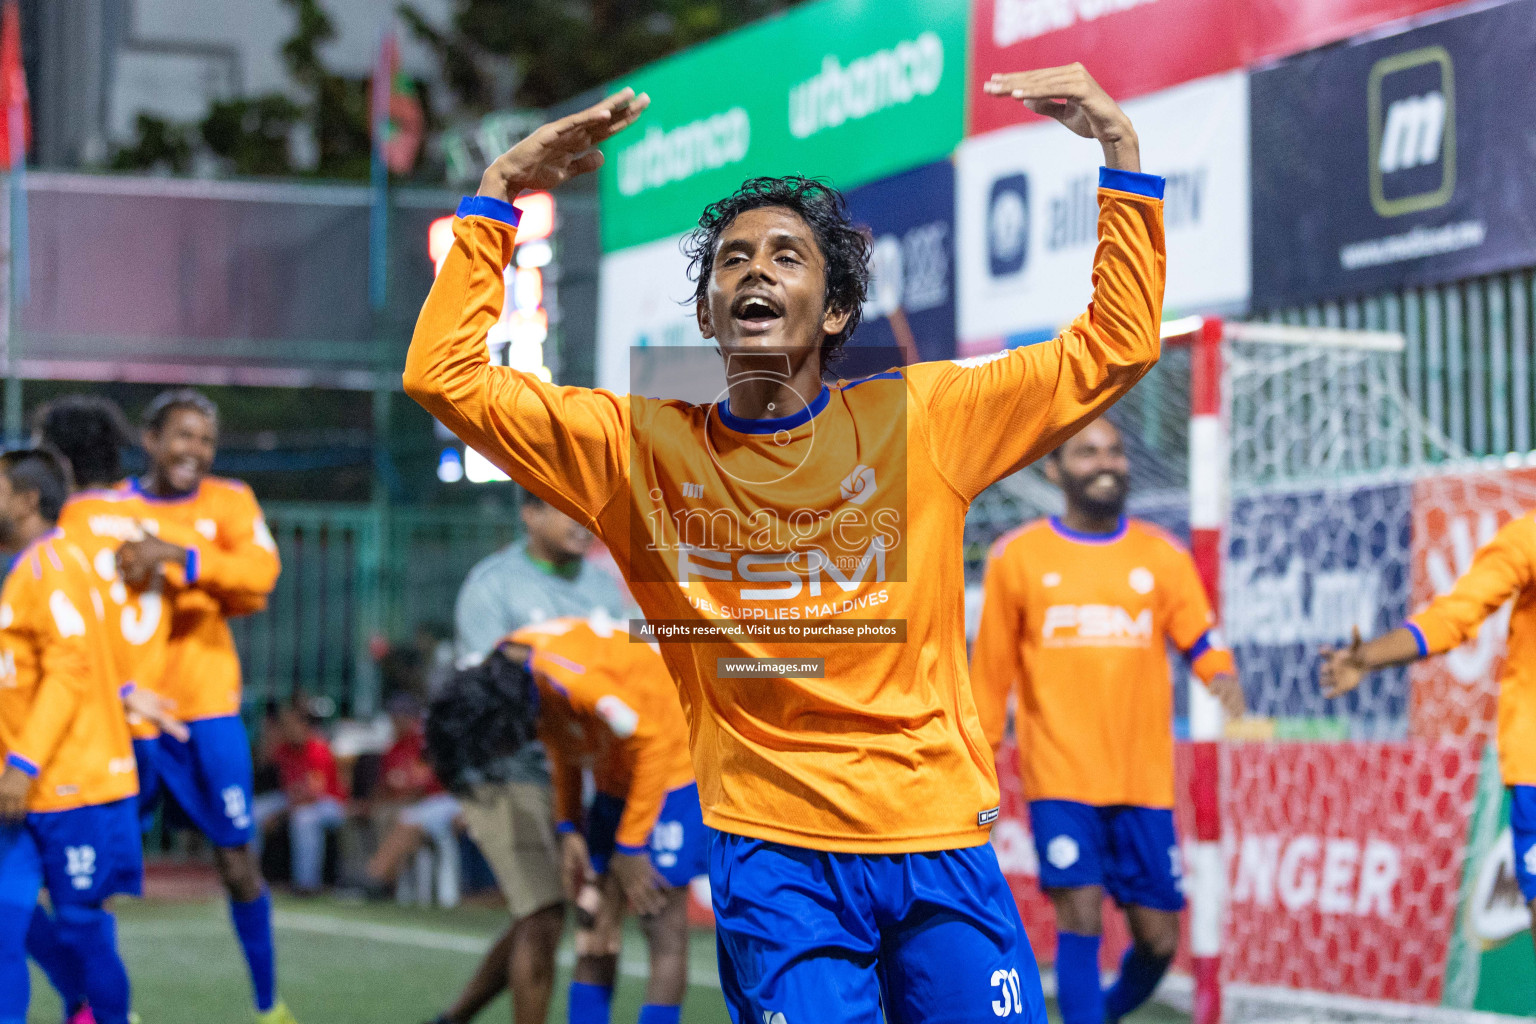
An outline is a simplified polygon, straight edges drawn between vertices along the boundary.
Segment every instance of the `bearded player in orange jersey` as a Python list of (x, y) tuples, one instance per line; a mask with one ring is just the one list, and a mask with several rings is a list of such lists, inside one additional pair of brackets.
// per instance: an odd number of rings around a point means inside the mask
[[(728, 399), (705, 405), (549, 385), (531, 374), (489, 363), (486, 340), (505, 302), (503, 272), (513, 257), (520, 191), (555, 186), (602, 163), (595, 146), (636, 121), (650, 100), (627, 91), (537, 131), (490, 165), (477, 196), (461, 203), (452, 247), (419, 319), (404, 372), (407, 393), (524, 487), (594, 531), (613, 551), (679, 685), (705, 823), (718, 831), (710, 861), (722, 987), (736, 1024), (915, 1022), (1045, 1021), (1038, 975), (1013, 899), (987, 840), (999, 803), (996, 775), (966, 677), (961, 546), (966, 508), (981, 490), (1055, 447), (1132, 386), (1158, 358), (1164, 270), (1161, 178), (1140, 173), (1138, 141), (1127, 117), (1080, 65), (993, 77), (984, 88), (1057, 120), (1103, 149), (1092, 305), (1054, 341), (1003, 352), (986, 361), (921, 363), (854, 381), (826, 380), (827, 365), (857, 327), (869, 279), (869, 246), (834, 189), (804, 178), (756, 178), (705, 210), (691, 239), (699, 330), (724, 354)], [(793, 623), (887, 637), (870, 643), (815, 643)], [(777, 638), (739, 629), (742, 622), (780, 628)]]
[[(1243, 714), (1244, 699), (1231, 654), (1214, 639), (1212, 612), (1189, 551), (1158, 527), (1125, 516), (1130, 467), (1118, 429), (1099, 418), (1048, 456), (1044, 472), (1065, 496), (1065, 514), (1023, 526), (995, 543), (986, 570), (983, 611), (973, 654), (972, 678), (982, 722), (994, 750), (1003, 738), (1008, 698), (1015, 695), (1018, 762), (1040, 865), (1040, 882), (1056, 911), (1058, 1000), (1064, 1024), (1102, 1024), (1128, 1015), (1152, 994), (1175, 954), (1183, 905), (1181, 855), (1174, 827), (1173, 692), (1166, 647), (1172, 642), (1234, 718)], [(1099, 958), (1102, 907), (1106, 890), (1124, 910), (1134, 941), (1109, 992), (1100, 989)]]
[[(232, 922), (250, 973), (257, 1020), (266, 1024), (289, 1024), (294, 1018), (277, 996), (270, 896), (251, 850), (253, 769), (250, 744), (241, 716), (241, 670), (227, 619), (261, 610), (281, 571), (276, 547), (251, 489), (241, 482), (209, 475), (218, 441), (218, 410), (207, 397), (192, 389), (174, 389), (157, 396), (144, 411), (142, 441), (150, 462), (147, 473), (118, 489), (135, 500), (145, 537), (124, 542), (118, 550), (118, 568), (129, 586), (145, 590), (160, 576), (173, 595), (169, 648), (163, 674), (154, 687), (189, 726), (190, 740), (161, 735), (148, 750), (142, 742), (137, 748), (154, 766), (144, 772), (210, 841), (229, 899)], [(197, 543), (176, 543), (191, 535)]]

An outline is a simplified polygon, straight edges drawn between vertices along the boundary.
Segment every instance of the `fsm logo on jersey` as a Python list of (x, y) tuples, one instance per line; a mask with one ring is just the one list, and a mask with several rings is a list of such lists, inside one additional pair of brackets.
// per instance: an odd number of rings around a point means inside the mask
[(1381, 217), (1391, 217), (1445, 205), (1454, 193), (1456, 177), (1456, 147), (1454, 69), (1451, 56), (1443, 46), (1433, 45), (1380, 59), (1372, 67), (1368, 83), (1370, 174), (1371, 205)]

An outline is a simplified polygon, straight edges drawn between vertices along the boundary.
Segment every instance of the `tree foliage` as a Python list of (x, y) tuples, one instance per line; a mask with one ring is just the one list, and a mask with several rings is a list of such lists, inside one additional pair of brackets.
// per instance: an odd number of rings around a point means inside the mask
[[(596, 87), (658, 59), (792, 6), (795, 0), (458, 0), (450, 33), (434, 30), (407, 0), (399, 8), (403, 20), (439, 55), (446, 83), (461, 105), (480, 112), (510, 101), (521, 107), (544, 108)], [(497, 72), (504, 60), (510, 62), (515, 80), (511, 96), (499, 95)]]
[[(450, 28), (437, 29), (406, 1), (397, 10), (406, 27), (438, 56), (447, 90), (461, 114), (474, 115), (509, 106), (542, 109), (588, 91), (648, 63), (788, 7), (796, 0), (457, 0)], [(367, 179), (370, 160), (369, 81), (333, 73), (320, 51), (337, 33), (322, 0), (281, 0), (294, 14), (294, 31), (280, 50), (295, 90), (215, 101), (202, 120), (187, 125), (142, 113), (137, 119), (137, 139), (113, 153), (111, 164), (115, 169), (187, 172), (209, 168), (238, 176), (303, 175), (348, 179)], [(424, 102), (431, 131), (431, 105)]]

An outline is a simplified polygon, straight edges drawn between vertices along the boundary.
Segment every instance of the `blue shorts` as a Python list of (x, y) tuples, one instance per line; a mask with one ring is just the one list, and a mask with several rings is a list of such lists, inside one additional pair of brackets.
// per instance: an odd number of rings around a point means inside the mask
[(1130, 806), (1097, 806), (1065, 800), (1036, 800), (1029, 803), (1031, 828), (1040, 864), (1040, 884), (1045, 889), (1103, 886), (1117, 903), (1173, 912), (1184, 910), (1181, 855), (1171, 809)]
[[(696, 783), (690, 783), (668, 793), (649, 841), (649, 851), (652, 864), (669, 885), (676, 887), (687, 885), (694, 877), (707, 874), (711, 829), (704, 825)], [(616, 843), (616, 833), (625, 805), (625, 800), (599, 792), (595, 797), (587, 818), (586, 837), (593, 871), (600, 875), (606, 873), (609, 861), (615, 850), (637, 855), (643, 848), (622, 848)]]
[[(191, 737), (184, 743), (164, 734), (154, 740), (152, 789), (170, 796), (184, 818), (218, 848), (236, 848), (248, 844), (254, 835), (251, 813), (254, 776), (249, 740), (242, 720), (236, 715), (187, 722)], [(141, 816), (153, 815), (153, 804), (140, 800)]]
[(710, 875), (721, 983), (733, 1024), (862, 1024), (883, 1019), (890, 1024), (995, 1024), (1000, 1020), (1045, 1024), (1046, 1016), (1037, 967), (1015, 903), (990, 845), (941, 852), (882, 855), (824, 853), (717, 831), (710, 852)]
[(0, 904), (30, 907), (36, 904), (39, 888), (46, 886), (53, 904), (97, 905), (114, 894), (142, 895), (143, 869), (142, 844), (137, 819), (136, 797), (114, 802), (62, 811), (28, 814), (23, 824), (0, 827)]
[(1526, 785), (1514, 785), (1509, 787), (1510, 801), (1510, 823), (1515, 852), (1514, 861), (1516, 877), (1523, 899), (1528, 903), (1536, 899), (1536, 786)]
[(155, 812), (158, 807), (163, 792), (159, 775), (157, 752), (159, 744), (159, 736), (151, 738), (136, 738), (132, 741), (139, 781), (138, 803), (142, 830), (147, 833), (153, 826)]

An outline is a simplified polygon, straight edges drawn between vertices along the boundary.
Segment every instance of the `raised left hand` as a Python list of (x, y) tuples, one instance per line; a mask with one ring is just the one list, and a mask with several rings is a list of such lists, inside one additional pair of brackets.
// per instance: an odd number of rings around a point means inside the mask
[(1098, 139), (1103, 149), (1106, 167), (1139, 172), (1139, 142), (1129, 118), (1079, 62), (1065, 66), (1012, 73), (995, 73), (982, 87), (988, 94), (1018, 99), (1031, 111), (1054, 119), (1082, 137)]

